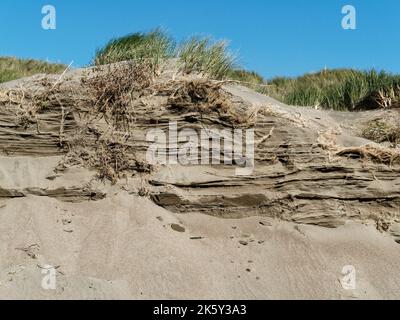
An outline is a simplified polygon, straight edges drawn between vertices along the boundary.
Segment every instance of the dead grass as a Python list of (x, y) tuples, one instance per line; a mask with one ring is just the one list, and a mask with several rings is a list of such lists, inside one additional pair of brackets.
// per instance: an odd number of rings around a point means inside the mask
[(112, 184), (116, 184), (121, 177), (125, 176), (126, 172), (129, 172), (133, 175), (138, 172), (145, 173), (151, 172), (153, 168), (151, 165), (138, 161), (134, 155), (135, 154), (133, 150), (129, 150), (129, 146), (126, 145), (126, 142), (105, 141), (100, 144), (96, 151), (96, 155), (95, 156), (98, 161), (95, 165), (99, 170), (98, 177), (103, 180), (105, 179), (109, 180)]
[(117, 66), (107, 66), (93, 69), (93, 73), (83, 80), (82, 85), (87, 86), (90, 95), (89, 112), (91, 116), (86, 122), (94, 124), (98, 123), (103, 117), (109, 129), (102, 132), (97, 132), (95, 141), (85, 142), (88, 132), (82, 132), (71, 144), (70, 151), (64, 161), (63, 167), (77, 166), (83, 166), (96, 169), (100, 179), (109, 181), (114, 184), (128, 173), (134, 174), (138, 172), (150, 172), (154, 167), (143, 161), (138, 161), (134, 149), (129, 142), (135, 122), (135, 102), (146, 96), (157, 95), (168, 96), (166, 107), (177, 112), (198, 112), (202, 115), (217, 113), (219, 119), (238, 123), (242, 122), (232, 109), (232, 103), (226, 93), (222, 89), (223, 82), (206, 79), (199, 79), (191, 80), (187, 79), (175, 80), (168, 82), (153, 82), (153, 72), (145, 65), (139, 65), (132, 63), (125, 63)]
[(199, 112), (202, 117), (209, 114), (216, 113), (221, 121), (229, 123), (233, 126), (250, 126), (254, 124), (254, 119), (253, 115), (243, 113), (236, 110), (235, 111), (234, 104), (227, 93), (222, 90), (222, 86), (226, 82), (222, 81), (215, 81), (208, 79), (198, 79), (194, 80), (188, 80), (176, 81), (169, 83), (169, 88), (162, 89), (169, 94), (168, 103), (169, 108), (177, 112)]
[(3, 89), (0, 93), (0, 103), (7, 108), (8, 108), (15, 112), (16, 118), (15, 124), (24, 130), (26, 130), (34, 124), (39, 132), (39, 125), (38, 116), (43, 110), (57, 106), (62, 106), (58, 96), (61, 83), (52, 83), (45, 77), (41, 82), (42, 88), (36, 91), (32, 91), (23, 89)]
[[(66, 156), (60, 164), (59, 170), (74, 166), (82, 166), (97, 170), (99, 179), (108, 180), (114, 184), (123, 176), (140, 172), (149, 172), (154, 168), (143, 161), (138, 160), (131, 138), (135, 126), (138, 101), (154, 95), (166, 96), (162, 106), (178, 113), (186, 113), (197, 112), (203, 116), (218, 122), (237, 127), (245, 125), (249, 126), (253, 124), (255, 111), (250, 115), (245, 114), (244, 109), (237, 109), (229, 94), (222, 89), (225, 82), (201, 78), (185, 77), (167, 82), (161, 81), (155, 81), (155, 75), (150, 66), (144, 63), (124, 62), (118, 64), (95, 67), (84, 76), (81, 81), (82, 90), (79, 94), (79, 98), (70, 96), (67, 91), (72, 87), (64, 86), (60, 92), (60, 86), (50, 82), (42, 84), (40, 91), (33, 92), (22, 90), (9, 91), (2, 94), (0, 99), (17, 111), (18, 125), (22, 128), (28, 129), (32, 124), (36, 124), (39, 133), (38, 114), (47, 108), (61, 107), (60, 132), (60, 142), (68, 150)], [(69, 99), (68, 104), (76, 110), (79, 124), (77, 132), (73, 133), (64, 141), (62, 137), (63, 133), (64, 112), (63, 99)]]
[(200, 80), (195, 80), (193, 81), (182, 81), (178, 83), (176, 89), (169, 98), (168, 103), (173, 109), (189, 111), (194, 111), (192, 110), (203, 112), (216, 111), (224, 114), (228, 112), (229, 108), (229, 102), (226, 96), (221, 91), (221, 83), (216, 84), (210, 81)]
[(366, 145), (367, 146), (357, 147), (343, 148), (336, 153), (336, 155), (341, 156), (346, 156), (350, 157), (366, 159), (376, 163), (380, 163), (385, 164), (390, 166), (395, 165), (400, 165), (400, 153), (398, 150), (390, 148), (380, 147), (376, 146)]
[(135, 155), (135, 150), (128, 145), (129, 135), (115, 133), (108, 137), (103, 136), (93, 143), (92, 142), (86, 143), (82, 136), (77, 136), (75, 140), (70, 145), (70, 150), (59, 165), (58, 170), (63, 170), (70, 167), (81, 166), (98, 170), (97, 177), (102, 180), (107, 180), (114, 184), (120, 179), (124, 177), (129, 173), (133, 176), (137, 173), (148, 173), (153, 170), (153, 166), (137, 159)]
[(377, 143), (388, 142), (392, 143), (396, 147), (400, 142), (400, 125), (395, 125), (388, 122), (382, 119), (375, 119), (367, 122), (364, 127), (362, 131), (362, 136)]
[[(87, 109), (88, 116), (82, 126), (82, 130), (76, 134), (75, 140), (69, 142), (69, 151), (59, 168), (60, 170), (73, 166), (82, 166), (98, 170), (98, 178), (102, 180), (108, 180), (113, 184), (129, 173), (133, 175), (139, 172), (148, 172), (152, 171), (152, 166), (137, 159), (134, 148), (129, 143), (135, 120), (134, 101), (144, 94), (153, 82), (153, 73), (151, 67), (146, 64), (136, 64), (132, 62), (93, 68), (90, 74), (83, 78), (81, 84), (87, 88), (89, 98)], [(108, 126), (107, 130), (99, 131), (91, 128), (91, 124), (100, 123), (103, 118)]]
[(142, 94), (144, 90), (152, 84), (153, 80), (153, 74), (150, 65), (145, 63), (137, 64), (130, 62), (122, 63), (117, 66), (110, 65), (93, 69), (93, 75), (86, 78), (82, 79), (82, 85), (87, 86), (90, 93), (91, 105), (91, 113), (105, 118), (106, 122), (112, 124), (117, 128), (129, 129), (134, 121), (132, 106), (131, 102)]
[(389, 166), (396, 165), (400, 165), (400, 153), (399, 149), (395, 148), (389, 148), (377, 145), (366, 145), (358, 147), (343, 147), (338, 145), (337, 140), (337, 135), (339, 134), (330, 130), (320, 135), (318, 139), (319, 146), (328, 151), (331, 159), (332, 156), (337, 157), (345, 157), (357, 159), (362, 159), (368, 161), (379, 164), (384, 164)]

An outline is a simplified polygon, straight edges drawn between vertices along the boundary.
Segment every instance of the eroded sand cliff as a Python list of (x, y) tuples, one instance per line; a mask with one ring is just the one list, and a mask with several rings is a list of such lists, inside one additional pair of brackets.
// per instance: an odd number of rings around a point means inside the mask
[[(100, 69), (73, 70), (62, 77), (40, 75), (4, 84), (0, 86), (0, 279), (0, 298), (160, 298), (224, 299), (313, 298), (398, 298), (400, 290), (399, 266), (400, 248), (396, 241), (400, 239), (400, 157), (398, 149), (378, 144), (360, 137), (360, 127), (371, 118), (388, 117), (400, 124), (400, 112), (395, 109), (364, 112), (340, 113), (288, 106), (234, 83), (211, 81), (198, 76), (180, 75), (171, 63), (155, 78), (147, 76), (144, 71), (120, 64)], [(254, 129), (254, 170), (248, 175), (237, 175), (234, 165), (216, 164), (186, 166), (178, 164), (151, 165), (145, 156), (151, 142), (146, 141), (146, 133), (155, 127), (167, 132), (172, 121), (179, 127), (199, 131), (205, 128)], [(357, 289), (348, 291), (340, 285), (342, 267), (353, 264), (357, 271)], [(44, 290), (41, 286), (43, 265), (57, 266), (57, 290)], [(169, 144), (164, 152), (171, 155), (178, 146)]]

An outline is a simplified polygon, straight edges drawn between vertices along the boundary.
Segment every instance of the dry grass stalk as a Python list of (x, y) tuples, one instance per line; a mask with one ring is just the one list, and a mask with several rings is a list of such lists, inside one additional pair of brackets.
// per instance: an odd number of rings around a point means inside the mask
[[(115, 65), (110, 65), (102, 67), (97, 67), (92, 70), (93, 74), (82, 79), (82, 85), (87, 86), (89, 94), (89, 115), (82, 132), (78, 133), (75, 139), (69, 143), (70, 150), (62, 163), (60, 167), (64, 168), (78, 165), (98, 170), (98, 178), (109, 181), (114, 184), (127, 173), (148, 172), (152, 170), (151, 166), (136, 159), (135, 152), (128, 142), (133, 123), (135, 119), (134, 100), (140, 97), (153, 82), (153, 72), (148, 64), (136, 64), (128, 62)], [(108, 125), (107, 131), (95, 132), (89, 128), (89, 124), (98, 122), (103, 117)]]
[(245, 112), (239, 112), (234, 108), (234, 104), (230, 98), (229, 94), (223, 91), (222, 86), (225, 82), (223, 81), (215, 81), (208, 79), (198, 79), (192, 80), (187, 79), (169, 82), (164, 88), (157, 88), (161, 91), (169, 94), (168, 103), (169, 108), (175, 111), (182, 112), (198, 112), (202, 115), (217, 113), (219, 120), (229, 123), (233, 126), (250, 126), (254, 125), (258, 109), (250, 110), (247, 115)]
[(366, 145), (367, 146), (357, 147), (343, 148), (335, 154), (339, 156), (344, 156), (357, 157), (365, 159), (370, 160), (376, 163), (380, 163), (388, 165), (400, 165), (400, 152), (395, 149)]
[(336, 140), (338, 133), (331, 130), (319, 135), (318, 141), (319, 145), (324, 149), (328, 151), (331, 159), (332, 154), (337, 157), (343, 157), (360, 158), (366, 160), (391, 166), (392, 165), (400, 165), (400, 150), (393, 148), (388, 148), (376, 145), (366, 145), (358, 147), (343, 147), (339, 146)]
[(37, 128), (39, 127), (38, 116), (44, 109), (60, 105), (57, 96), (60, 84), (54, 86), (47, 80), (43, 80), (41, 84), (43, 85), (44, 89), (41, 89), (34, 92), (22, 89), (13, 89), (3, 90), (0, 95), (0, 103), (14, 112), (16, 116), (16, 125), (26, 130), (32, 125), (36, 124)]
[(110, 65), (93, 69), (94, 75), (90, 77), (82, 79), (82, 84), (89, 87), (91, 98), (91, 112), (96, 116), (104, 117), (107, 122), (112, 124), (118, 128), (128, 129), (134, 120), (132, 106), (132, 100), (139, 97), (143, 92), (147, 88), (153, 83), (153, 74), (149, 65), (144, 63), (140, 64), (136, 64), (132, 62), (127, 62), (116, 66)]
[(364, 126), (362, 132), (362, 136), (377, 143), (388, 142), (392, 143), (395, 148), (400, 142), (400, 126), (396, 124), (391, 123), (382, 119), (374, 119), (367, 122)]
[(77, 137), (70, 145), (70, 150), (60, 165), (58, 169), (62, 170), (66, 168), (77, 166), (81, 166), (97, 170), (99, 179), (104, 180), (108, 180), (114, 185), (118, 180), (128, 173), (134, 174), (140, 172), (148, 173), (154, 170), (152, 166), (142, 161), (137, 160), (134, 150), (128, 145), (129, 135), (115, 133), (108, 136), (102, 136), (94, 144), (93, 142), (85, 143), (85, 139)]

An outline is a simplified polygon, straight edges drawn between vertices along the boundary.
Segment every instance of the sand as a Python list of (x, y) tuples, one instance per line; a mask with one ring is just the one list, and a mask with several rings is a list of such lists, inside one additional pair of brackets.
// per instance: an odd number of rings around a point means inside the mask
[[(68, 150), (60, 147), (60, 143), (74, 143), (75, 133), (85, 126), (101, 134), (107, 126), (103, 120), (91, 125), (84, 121), (84, 111), (78, 109), (85, 97), (80, 84), (81, 70), (69, 72), (58, 97), (63, 101), (64, 110), (57, 104), (44, 109), (38, 116), (38, 122), (23, 128), (15, 124), (15, 106), (0, 102), (0, 299), (333, 299), (398, 299), (400, 295), (400, 235), (400, 168), (357, 158), (336, 156), (333, 148), (356, 147), (374, 143), (358, 135), (359, 124), (370, 117), (391, 114), (398, 117), (398, 111), (376, 111), (364, 113), (340, 113), (288, 106), (239, 86), (226, 85), (223, 90), (230, 95), (234, 111), (248, 115), (249, 111), (258, 110), (255, 126), (257, 139), (274, 129), (272, 135), (257, 148), (255, 172), (249, 177), (235, 176), (233, 167), (221, 165), (188, 166), (172, 165), (160, 166), (150, 173), (137, 171), (120, 176), (116, 183), (99, 179), (98, 170), (81, 164), (57, 170)], [(146, 150), (144, 133), (158, 118), (162, 129), (168, 121), (199, 129), (206, 121), (224, 126), (218, 114), (212, 113), (205, 120), (193, 111), (177, 113), (170, 110), (165, 95), (144, 96), (135, 108), (137, 121), (129, 144), (136, 150)], [(0, 91), (12, 88), (39, 88), (44, 76), (36, 76), (0, 86)], [(345, 266), (353, 266), (355, 271), (354, 286), (350, 291), (343, 284)], [(47, 282), (49, 265), (54, 267), (54, 287)], [(96, 143), (92, 135), (79, 136), (90, 144)], [(170, 81), (167, 73), (159, 81)], [(61, 137), (60, 120), (65, 124)]]
[[(148, 200), (123, 193), (101, 201), (76, 204), (65, 204), (53, 199), (32, 196), (8, 201), (0, 211), (1, 244), (0, 298), (5, 299), (398, 299), (400, 282), (398, 275), (400, 246), (387, 235), (378, 232), (375, 227), (351, 222), (334, 230), (312, 226), (298, 226), (291, 223), (256, 217), (226, 220), (200, 214), (176, 215), (156, 206)], [(44, 290), (41, 285), (43, 277), (41, 265), (57, 266), (56, 290)], [(347, 291), (341, 286), (342, 268), (346, 265), (353, 265), (356, 269), (356, 289)], [(38, 244), (34, 258), (17, 248), (24, 248)], [(184, 227), (185, 232), (177, 232), (171, 228), (172, 223)]]

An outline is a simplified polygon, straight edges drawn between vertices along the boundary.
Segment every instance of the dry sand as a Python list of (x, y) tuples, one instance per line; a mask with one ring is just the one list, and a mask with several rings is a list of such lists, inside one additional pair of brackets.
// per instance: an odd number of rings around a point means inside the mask
[[(357, 121), (371, 114), (341, 114), (286, 106), (245, 88), (231, 86), (225, 88), (242, 106), (259, 107), (258, 134), (264, 134), (275, 126), (275, 135), (257, 150), (257, 165), (253, 176), (246, 178), (233, 176), (233, 168), (204, 166), (200, 167), (165, 166), (148, 175), (140, 173), (112, 185), (96, 178), (96, 171), (79, 166), (60, 172), (54, 170), (65, 155), (58, 149), (60, 114), (59, 107), (49, 108), (39, 115), (40, 125), (22, 129), (15, 125), (15, 113), (0, 104), (0, 198), (0, 299), (400, 299), (400, 245), (394, 240), (400, 235), (399, 218), (400, 180), (399, 167), (371, 163), (363, 159), (333, 157), (316, 139), (330, 130), (336, 132), (337, 144), (343, 147), (364, 145), (367, 141), (356, 134)], [(133, 134), (136, 142), (143, 143), (143, 134), (150, 118), (174, 120), (190, 126), (185, 115), (175, 114), (156, 103), (166, 103), (161, 96), (154, 101), (149, 98), (144, 106), (137, 106), (138, 116), (137, 130)], [(355, 290), (345, 290), (341, 283), (343, 266), (354, 266), (356, 273)], [(54, 290), (45, 290), (42, 286), (45, 265), (56, 267), (56, 286)], [(65, 139), (80, 126), (77, 112), (66, 119)], [(3, 85), (3, 89), (38, 85), (34, 77)], [(68, 84), (79, 93), (79, 82)], [(82, 71), (75, 71), (67, 76), (72, 78)], [(139, 195), (144, 186), (148, 193)], [(277, 156), (276, 161), (268, 160), (270, 156)]]
[[(5, 299), (247, 299), (395, 299), (399, 297), (400, 280), (398, 274), (400, 259), (400, 247), (388, 236), (377, 231), (373, 226), (351, 223), (336, 229), (328, 229), (312, 226), (298, 226), (291, 223), (255, 217), (240, 219), (224, 220), (199, 214), (178, 216), (156, 206), (148, 200), (123, 193), (101, 201), (76, 204), (61, 203), (54, 199), (30, 196), (26, 198), (9, 200), (0, 211), (1, 244), (0, 298)], [(40, 286), (43, 276), (40, 266), (47, 265), (57, 266), (57, 290), (45, 290)], [(356, 268), (357, 290), (345, 291), (340, 283), (342, 267), (350, 264)], [(23, 248), (38, 244), (33, 250), (35, 259), (15, 248)], [(177, 232), (171, 228), (171, 224), (177, 224), (185, 228), (185, 232)]]

